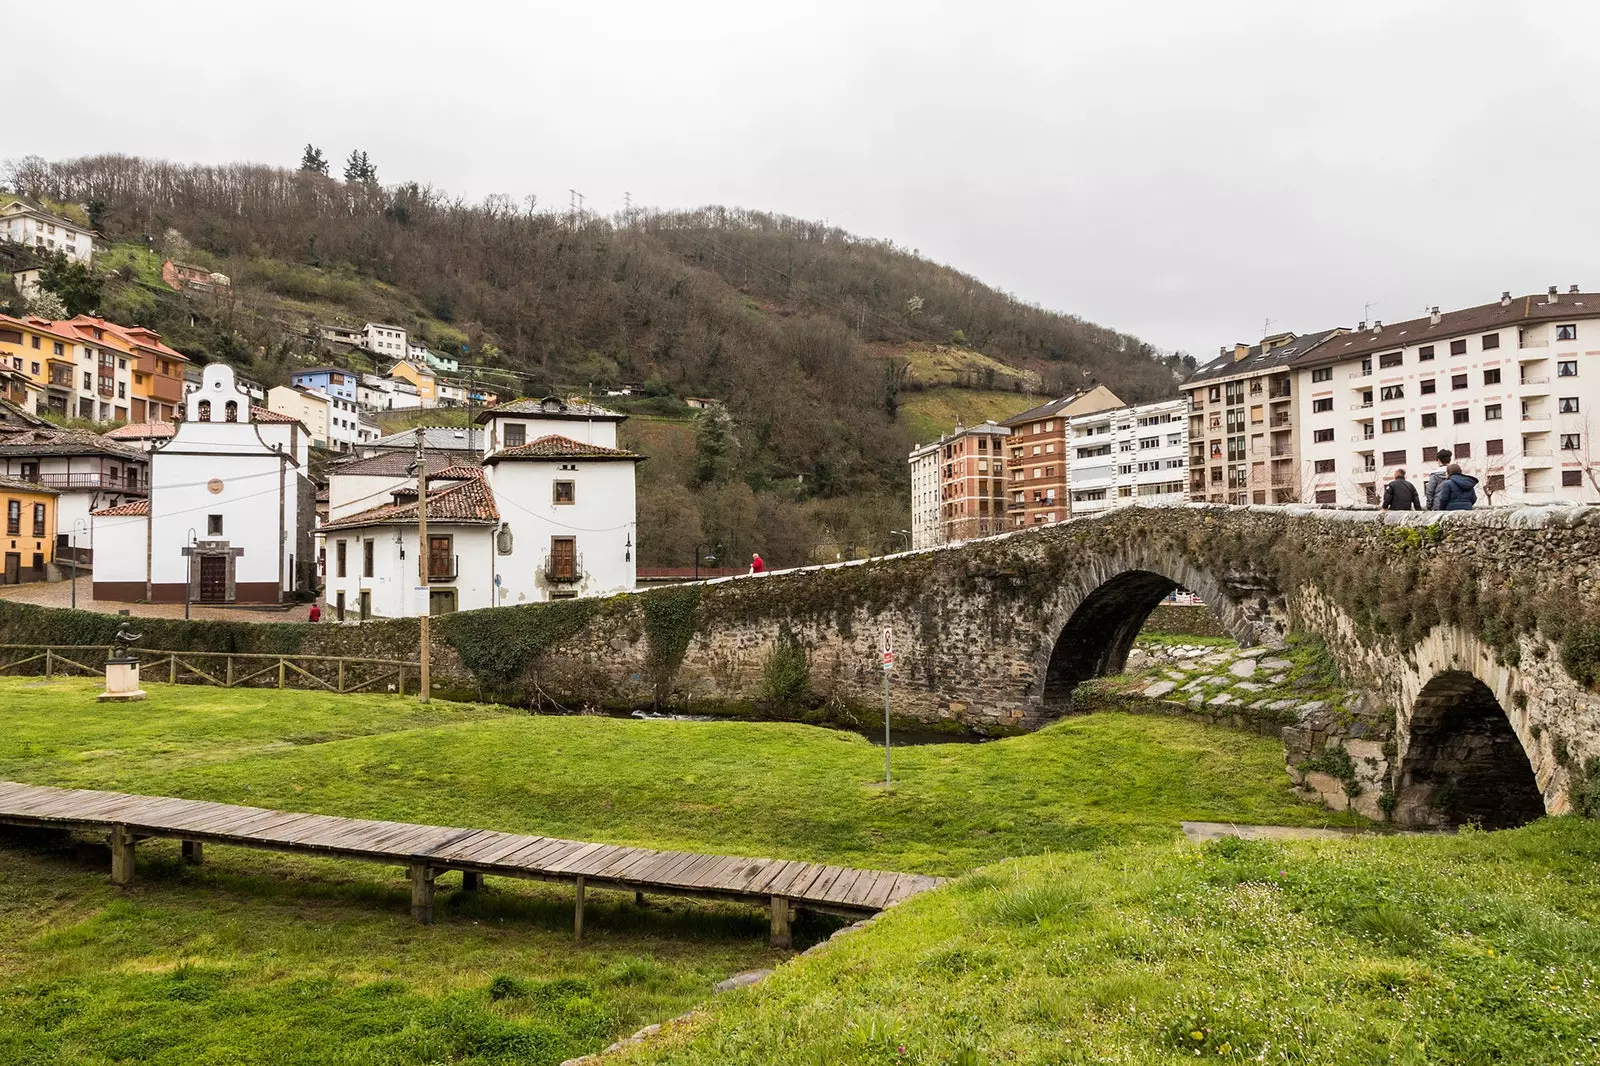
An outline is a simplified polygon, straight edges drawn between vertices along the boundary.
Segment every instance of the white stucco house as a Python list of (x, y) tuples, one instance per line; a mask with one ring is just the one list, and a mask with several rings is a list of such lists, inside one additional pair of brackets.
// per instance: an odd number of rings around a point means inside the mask
[(9, 201), (0, 205), (0, 239), (28, 246), (45, 255), (64, 254), (67, 258), (90, 265), (93, 255), (93, 235), (89, 228), (31, 205), (13, 196)]
[[(634, 588), (636, 576), (636, 465), (645, 457), (616, 447), (617, 426), (626, 416), (582, 402), (550, 398), (517, 401), (486, 410), (477, 420), (486, 426), (480, 467), (461, 460), (433, 471), (432, 466), (446, 458), (429, 452), (428, 545), (419, 544), (414, 473), (381, 455), (347, 464), (330, 476), (329, 521), (322, 527), (327, 575), (324, 596), (333, 619), (417, 615), (423, 608), (417, 552), (425, 550), (429, 568), (427, 608), (436, 613), (613, 593)], [(379, 491), (388, 498), (371, 502)]]
[(96, 548), (94, 587), (96, 599), (131, 601), (226, 603), (253, 604), (283, 603), (311, 585), (314, 572), (313, 544), (314, 490), (307, 473), (309, 443), (306, 428), (295, 419), (251, 405), (249, 392), (237, 384), (231, 367), (215, 362), (204, 367), (200, 387), (184, 397), (184, 417), (173, 436), (150, 451), (149, 491), (146, 498), (93, 513)]

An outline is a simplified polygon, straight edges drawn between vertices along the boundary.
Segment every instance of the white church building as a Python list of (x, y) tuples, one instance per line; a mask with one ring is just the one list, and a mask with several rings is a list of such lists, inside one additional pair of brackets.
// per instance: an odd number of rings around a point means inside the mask
[[(325, 600), (335, 620), (420, 614), (425, 603), (432, 614), (611, 593), (635, 587), (637, 546), (635, 472), (642, 456), (617, 447), (617, 426), (626, 416), (594, 405), (555, 398), (513, 401), (485, 410), (476, 420), (486, 426), (481, 465), (470, 465), (457, 454), (449, 465), (434, 468), (441, 457), (429, 456), (426, 548), (419, 543), (414, 473), (403, 484), (383, 483), (381, 477), (394, 471), (365, 470), (362, 460), (330, 473), (330, 500), (341, 502), (321, 529), (326, 562)], [(428, 570), (426, 595), (420, 592), (418, 552), (426, 551)], [(386, 498), (362, 510), (352, 510), (348, 501), (369, 499), (376, 490)]]
[(314, 490), (308, 475), (309, 434), (297, 420), (256, 407), (227, 364), (205, 365), (200, 384), (184, 398), (183, 417), (171, 438), (151, 448), (148, 497), (92, 514), (96, 547), (94, 593), (96, 600), (261, 604), (284, 603), (313, 585)]

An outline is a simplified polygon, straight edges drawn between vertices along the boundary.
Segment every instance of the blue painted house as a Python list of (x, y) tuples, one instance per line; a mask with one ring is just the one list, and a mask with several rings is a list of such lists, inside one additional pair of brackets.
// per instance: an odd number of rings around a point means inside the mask
[(357, 402), (358, 374), (335, 367), (314, 367), (294, 372), (291, 376), (291, 385), (312, 392), (321, 393), (333, 398), (345, 400), (353, 404)]

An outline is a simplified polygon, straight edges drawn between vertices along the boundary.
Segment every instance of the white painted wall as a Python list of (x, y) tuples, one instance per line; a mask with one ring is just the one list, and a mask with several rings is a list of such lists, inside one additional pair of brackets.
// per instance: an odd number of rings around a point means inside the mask
[(495, 417), (488, 423), (489, 438), (486, 442), (487, 452), (506, 447), (506, 426), (517, 425), (523, 427), (524, 443), (530, 443), (544, 436), (557, 435), (585, 443), (617, 448), (617, 421), (613, 419), (581, 419), (546, 417), (531, 414)]
[[(1318, 381), (1317, 367), (1296, 370), (1296, 387), (1305, 503), (1367, 504), (1369, 485), (1379, 496), (1394, 467), (1402, 465), (1419, 491), (1436, 464), (1430, 455), (1441, 447), (1458, 453), (1464, 442), (1472, 454), (1458, 459), (1465, 472), (1484, 480), (1497, 475), (1505, 479), (1505, 489), (1494, 494), (1494, 504), (1600, 502), (1585, 468), (1600, 464), (1600, 318), (1573, 316), (1567, 319), (1464, 335), (1466, 353), (1450, 355), (1451, 337), (1423, 344), (1403, 344), (1365, 356), (1331, 364), (1331, 380)], [(1575, 324), (1578, 336), (1571, 340), (1555, 341), (1557, 325)], [(1485, 335), (1499, 337), (1499, 348), (1483, 348)], [(1384, 367), (1382, 356), (1399, 354), (1399, 365)], [(1484, 372), (1498, 370), (1501, 381), (1486, 384)], [(1562, 448), (1563, 438), (1576, 434), (1577, 448)], [(1490, 442), (1498, 440), (1501, 454), (1489, 455)], [(1465, 388), (1455, 388), (1456, 376), (1465, 374)], [(1467, 422), (1455, 423), (1456, 411), (1464, 411)], [(1426, 346), (1433, 347), (1432, 359), (1421, 357)], [(1564, 486), (1563, 472), (1579, 482)], [(1433, 393), (1421, 392), (1425, 382), (1433, 382)], [(1562, 400), (1578, 409), (1564, 414)], [(1488, 504), (1480, 486), (1478, 506)], [(1332, 410), (1317, 411), (1320, 400)], [(1422, 424), (1430, 414), (1435, 425)]]
[[(360, 592), (372, 591), (372, 617), (411, 617), (421, 613), (414, 590), (419, 580), (418, 532), (415, 526), (382, 525), (326, 533), (326, 582), (323, 600), (332, 620), (340, 591), (345, 592), (346, 620), (359, 619)], [(495, 560), (492, 527), (429, 522), (429, 537), (444, 534), (452, 535), (457, 563), (455, 579), (430, 581), (430, 589), (455, 589), (458, 611), (491, 607)], [(373, 540), (373, 574), (365, 575), (363, 541)], [(338, 545), (342, 540), (346, 546), (346, 573), (338, 575)]]
[(940, 517), (939, 472), (939, 444), (935, 442), (915, 449), (909, 455), (911, 490), (911, 548), (916, 549), (932, 547), (943, 543), (943, 527)]
[(0, 219), (0, 236), (12, 241), (32, 246), (48, 254), (62, 252), (70, 258), (87, 264), (93, 260), (93, 238), (86, 229), (56, 216), (38, 215), (14, 208), (14, 212)]
[[(600, 595), (635, 587), (638, 540), (636, 528), (635, 465), (632, 461), (573, 460), (568, 462), (507, 460), (485, 467), (503, 523), (511, 528), (512, 553), (496, 558), (502, 581), (499, 604), (544, 601), (552, 593), (571, 588), (581, 595)], [(555, 536), (574, 536), (584, 578), (572, 586), (548, 583), (541, 572)], [(574, 504), (561, 506), (552, 503), (555, 480), (575, 481)]]
[[(1112, 409), (1067, 419), (1068, 490), (1073, 515), (1091, 514), (1129, 505), (1153, 505), (1185, 502), (1188, 489), (1188, 401), (1180, 399)], [(1108, 449), (1107, 454), (1093, 454)]]

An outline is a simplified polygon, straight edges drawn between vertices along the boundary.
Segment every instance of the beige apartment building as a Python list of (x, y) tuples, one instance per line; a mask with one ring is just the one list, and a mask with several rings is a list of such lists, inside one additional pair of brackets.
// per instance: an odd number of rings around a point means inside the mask
[(1066, 520), (1072, 510), (1069, 482), (1068, 419), (1122, 407), (1124, 403), (1106, 386), (1098, 386), (1029, 409), (1000, 423), (1009, 430), (1005, 473), (1007, 485), (1006, 528), (1016, 529)]
[(1309, 495), (1307, 479), (1302, 469), (1294, 389), (1294, 363), (1344, 329), (1334, 329), (1303, 335), (1286, 332), (1265, 336), (1260, 343), (1223, 348), (1218, 357), (1195, 373), (1183, 386), (1188, 398), (1189, 498), (1191, 502), (1256, 504), (1300, 502)]

